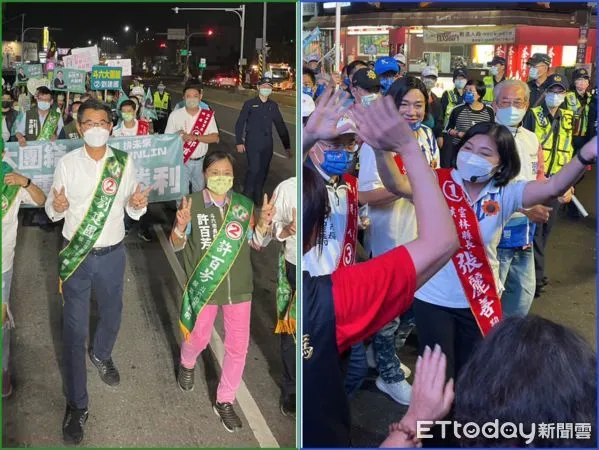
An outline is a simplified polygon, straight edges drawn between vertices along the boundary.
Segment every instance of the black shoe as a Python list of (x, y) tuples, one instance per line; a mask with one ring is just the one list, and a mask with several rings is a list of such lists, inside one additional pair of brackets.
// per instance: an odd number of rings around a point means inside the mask
[(93, 353), (93, 349), (89, 348), (89, 355), (90, 359), (94, 365), (98, 368), (100, 376), (103, 382), (111, 386), (117, 386), (120, 382), (120, 376), (118, 370), (114, 364), (111, 357), (108, 360), (102, 361), (96, 357)]
[(149, 231), (150, 230), (142, 230), (144, 231), (139, 231), (137, 235), (139, 238), (146, 242), (151, 242), (152, 240), (152, 236)]
[(544, 291), (544, 287), (541, 285), (540, 285), (536, 287), (535, 291), (534, 298), (539, 298)]
[(213, 408), (216, 415), (219, 416), (224, 427), (227, 431), (232, 433), (241, 430), (242, 426), (241, 420), (234, 410), (232, 403), (219, 403), (217, 401)]
[(78, 444), (82, 441), (84, 434), (83, 426), (88, 418), (88, 409), (78, 409), (73, 407), (67, 403), (66, 413), (63, 422), (63, 439), (66, 443), (73, 444)]
[(190, 369), (184, 367), (184, 366), (180, 365), (178, 376), (178, 382), (179, 388), (183, 391), (192, 391), (194, 387), (194, 368)]
[(543, 286), (543, 287), (548, 285), (549, 284), (549, 280), (547, 276), (546, 276), (544, 277), (543, 277), (541, 285)]
[(280, 411), (282, 415), (286, 417), (288, 416), (295, 417), (296, 413), (296, 398), (295, 394), (285, 398), (281, 400), (280, 405)]

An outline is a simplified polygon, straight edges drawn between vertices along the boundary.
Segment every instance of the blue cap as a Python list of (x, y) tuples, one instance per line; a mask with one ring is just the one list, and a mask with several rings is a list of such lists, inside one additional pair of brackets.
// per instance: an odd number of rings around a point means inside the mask
[(376, 61), (374, 69), (377, 75), (381, 75), (387, 72), (392, 72), (399, 73), (400, 69), (397, 61), (392, 57), (381, 57)]

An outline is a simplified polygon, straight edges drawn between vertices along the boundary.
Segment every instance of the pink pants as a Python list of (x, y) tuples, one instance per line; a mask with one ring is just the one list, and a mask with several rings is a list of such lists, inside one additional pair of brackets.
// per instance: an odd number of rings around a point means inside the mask
[[(224, 342), (225, 351), (221, 377), (217, 391), (217, 403), (234, 402), (236, 393), (242, 379), (249, 343), (251, 306), (251, 301), (222, 306), (224, 318), (225, 337)], [(207, 305), (203, 309), (197, 319), (190, 337), (189, 342), (183, 342), (181, 350), (181, 365), (189, 369), (193, 368), (200, 353), (206, 348), (209, 343), (218, 309), (218, 305)]]

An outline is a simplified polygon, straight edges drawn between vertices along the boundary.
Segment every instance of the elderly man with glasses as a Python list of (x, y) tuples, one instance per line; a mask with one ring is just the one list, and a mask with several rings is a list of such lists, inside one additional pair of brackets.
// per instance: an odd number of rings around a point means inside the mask
[(112, 127), (109, 107), (94, 100), (88, 100), (79, 107), (77, 128), (84, 140), (84, 146), (68, 153), (57, 164), (52, 188), (45, 205), (46, 211), (52, 221), (65, 220), (62, 233), (64, 238), (63, 248), (59, 255), (59, 288), (63, 296), (63, 356), (67, 394), (67, 406), (63, 424), (63, 437), (66, 443), (79, 443), (83, 438), (83, 426), (88, 416), (88, 404), (85, 350), (88, 331), (91, 290), (95, 292), (99, 317), (94, 338), (90, 339), (89, 358), (99, 371), (102, 381), (111, 386), (119, 385), (120, 377), (111, 357), (121, 322), (125, 252), (123, 241), (125, 235), (124, 212), (137, 221), (146, 211), (150, 188), (142, 191), (136, 180), (134, 163), (126, 153), (109, 147), (107, 143)]

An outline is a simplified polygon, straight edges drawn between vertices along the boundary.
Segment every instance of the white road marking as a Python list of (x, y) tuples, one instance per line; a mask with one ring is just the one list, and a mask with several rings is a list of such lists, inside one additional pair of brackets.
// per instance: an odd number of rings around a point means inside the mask
[[(261, 448), (279, 448), (280, 446), (269, 427), (257, 404), (248, 389), (243, 379), (236, 395), (237, 401), (245, 416), (253, 433)], [(158, 237), (163, 250), (181, 288), (185, 288), (186, 278), (184, 271), (173, 250), (162, 226), (156, 223), (153, 227)], [(222, 361), (224, 357), (224, 344), (222, 339), (217, 332), (213, 328), (210, 344), (210, 346), (222, 370)]]
[[(285, 159), (289, 159), (287, 156), (282, 154), (275, 151), (273, 151), (273, 154), (278, 157), (281, 158)], [(235, 137), (235, 134), (226, 130), (223, 129), (219, 129), (219, 131), (232, 136)]]

